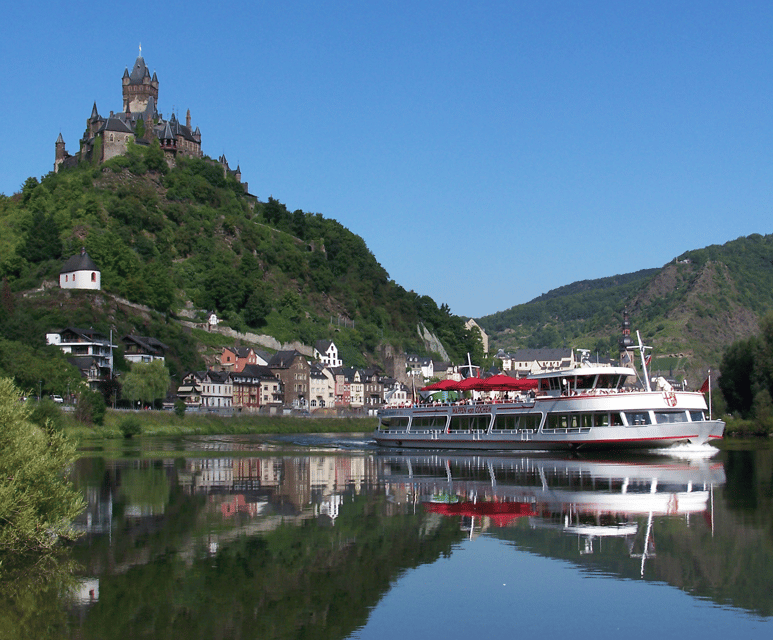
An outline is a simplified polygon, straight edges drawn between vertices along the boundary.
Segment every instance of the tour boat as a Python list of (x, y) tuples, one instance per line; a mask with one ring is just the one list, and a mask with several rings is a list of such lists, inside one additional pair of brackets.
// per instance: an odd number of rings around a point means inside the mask
[(653, 390), (648, 376), (644, 348), (639, 338), (644, 383), (636, 389), (625, 383), (637, 375), (633, 367), (593, 365), (585, 358), (574, 368), (545, 371), (520, 379), (499, 376), (493, 384), (490, 379), (469, 378), (457, 383), (455, 388), (472, 391), (505, 390), (509, 397), (502, 399), (465, 399), (456, 402), (414, 403), (409, 407), (381, 409), (378, 413), (379, 422), (373, 436), (377, 444), (389, 447), (433, 449), (506, 450), (646, 449), (668, 447), (678, 444), (702, 445), (723, 438), (724, 421), (712, 419), (703, 393), (675, 389), (661, 377)]

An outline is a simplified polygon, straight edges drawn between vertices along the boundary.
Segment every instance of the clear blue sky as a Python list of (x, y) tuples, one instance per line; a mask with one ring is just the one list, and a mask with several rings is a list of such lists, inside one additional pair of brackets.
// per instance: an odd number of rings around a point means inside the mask
[(261, 200), (273, 196), (289, 206), (333, 218), (361, 236), (396, 283), (449, 305), (454, 313), (476, 317), (504, 309), (571, 282), (661, 266), (685, 251), (773, 229), (773, 2), (535, 2), (377, 1), (347, 2), (169, 2), (96, 5), (90, 2), (32, 2), (7, 5), (0, 28), (0, 51), (5, 62), (4, 109), (0, 134), (0, 192), (11, 195), (29, 178), (52, 170), (55, 139), (61, 131), (70, 152), (76, 151), (94, 100), (103, 115), (122, 109), (120, 76), (135, 63), (140, 42), (144, 59), (160, 80), (159, 109), (164, 115), (191, 110), (193, 125), (201, 127), (203, 151), (212, 158), (225, 154)]

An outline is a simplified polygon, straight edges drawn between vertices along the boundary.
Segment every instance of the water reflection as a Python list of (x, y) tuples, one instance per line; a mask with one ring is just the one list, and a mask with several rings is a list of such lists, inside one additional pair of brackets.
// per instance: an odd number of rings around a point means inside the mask
[[(696, 596), (771, 616), (773, 599), (765, 585), (771, 581), (770, 519), (748, 505), (770, 506), (769, 486), (770, 456), (729, 457), (727, 483), (756, 494), (754, 499), (727, 494), (724, 457), (701, 459), (649, 458), (585, 458), (531, 455), (475, 456), (378, 452), (328, 440), (316, 442), (300, 455), (301, 441), (288, 452), (279, 445), (233, 438), (152, 444), (153, 449), (110, 458), (92, 454), (78, 461), (74, 475), (89, 504), (76, 525), (85, 533), (71, 551), (80, 568), (81, 597), (68, 600), (72, 635), (83, 638), (168, 637), (299, 637), (305, 634), (344, 639), (362, 627), (387, 593), (393, 593), (405, 572), (461, 553), (476, 553), (481, 536), (541, 557), (561, 560), (616, 580), (631, 578), (670, 584)], [(507, 605), (491, 597), (491, 613)]]
[[(579, 554), (592, 554), (603, 538), (615, 537), (625, 539), (630, 557), (640, 557), (643, 577), (646, 557), (654, 555), (653, 519), (658, 516), (701, 516), (713, 526), (713, 489), (725, 483), (723, 463), (699, 457), (681, 460), (673, 458), (592, 460), (550, 456), (453, 456), (431, 453), (426, 455), (390, 456), (381, 459), (379, 469), (386, 492), (397, 500), (420, 502), (426, 511), (461, 518), (461, 527), (473, 537), (494, 527), (510, 526), (516, 518), (527, 518), (530, 528), (554, 529), (579, 539)], [(646, 529), (641, 540), (637, 541), (640, 516), (646, 517)]]

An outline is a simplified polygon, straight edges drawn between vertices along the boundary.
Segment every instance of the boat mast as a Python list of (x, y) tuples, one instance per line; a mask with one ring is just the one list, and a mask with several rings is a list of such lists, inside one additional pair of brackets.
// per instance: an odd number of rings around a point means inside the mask
[(640, 333), (637, 329), (637, 336), (638, 342), (637, 349), (639, 349), (642, 366), (643, 374), (645, 382), (646, 390), (651, 393), (651, 388), (649, 376), (647, 369), (647, 364), (645, 354), (645, 349), (652, 349), (652, 347), (647, 346), (643, 345), (640, 335)]

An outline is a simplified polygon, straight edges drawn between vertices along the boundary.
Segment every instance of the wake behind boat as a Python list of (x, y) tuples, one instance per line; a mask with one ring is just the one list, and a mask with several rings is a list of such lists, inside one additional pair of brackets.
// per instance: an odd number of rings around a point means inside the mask
[[(375, 441), (381, 446), (432, 449), (499, 450), (650, 449), (689, 443), (701, 445), (723, 438), (724, 422), (710, 419), (704, 393), (676, 390), (663, 379), (653, 391), (647, 374), (644, 347), (639, 339), (645, 385), (637, 390), (625, 385), (628, 380), (637, 376), (634, 368), (594, 365), (584, 359), (578, 367), (543, 372), (519, 379), (496, 375), (497, 380), (470, 378), (445, 386), (465, 391), (490, 393), (486, 398), (468, 398), (457, 402), (415, 403), (408, 407), (383, 409), (378, 412), (379, 423), (374, 435)], [(491, 396), (491, 392), (505, 393), (505, 397)]]

